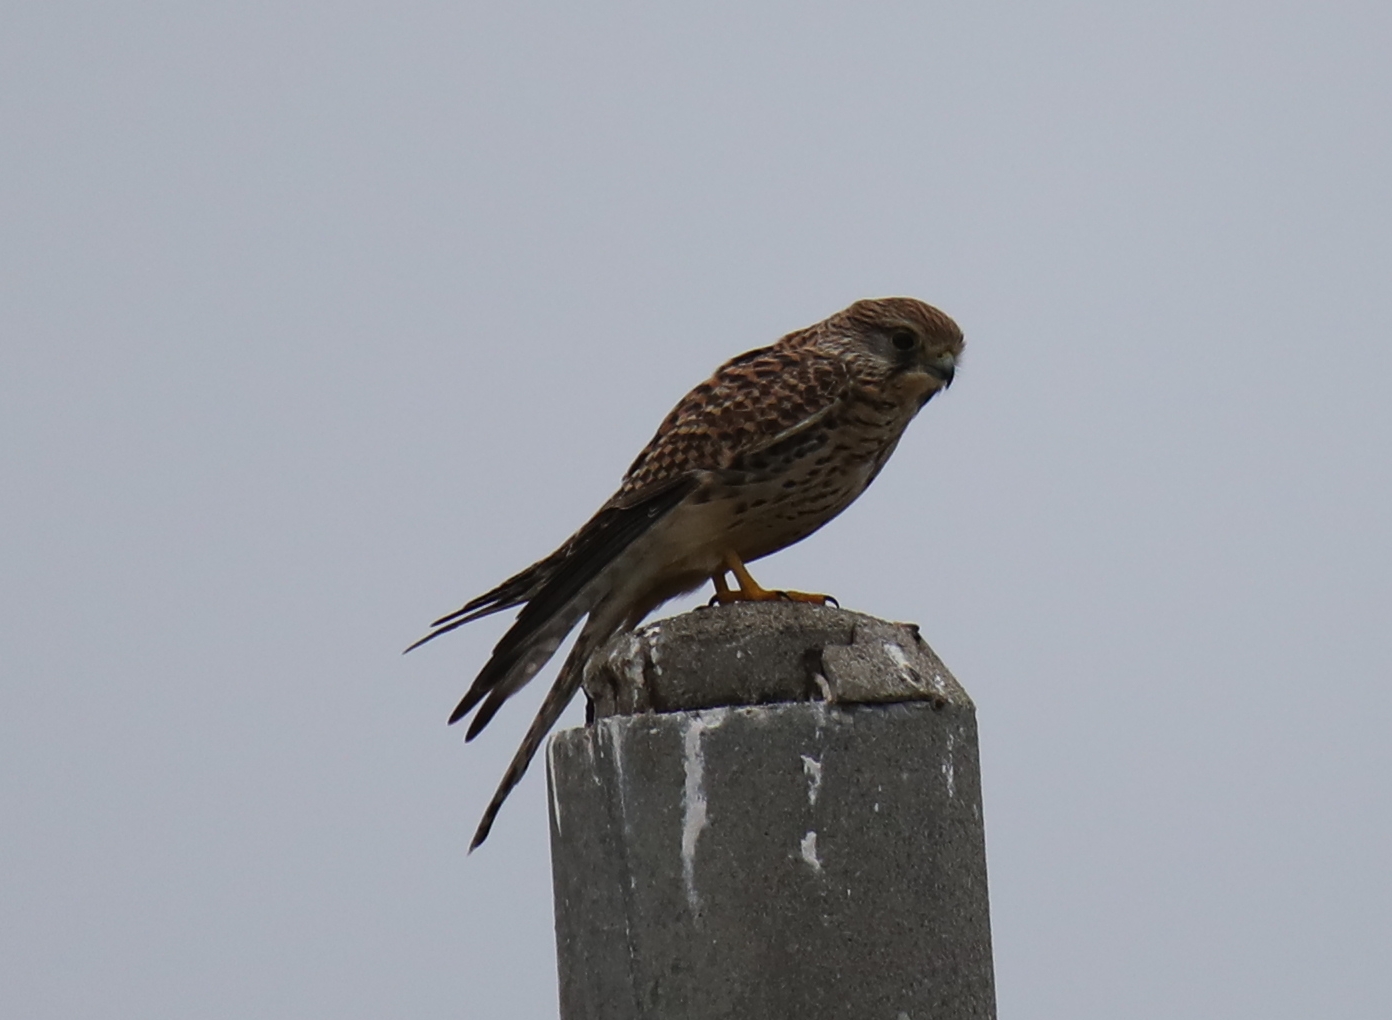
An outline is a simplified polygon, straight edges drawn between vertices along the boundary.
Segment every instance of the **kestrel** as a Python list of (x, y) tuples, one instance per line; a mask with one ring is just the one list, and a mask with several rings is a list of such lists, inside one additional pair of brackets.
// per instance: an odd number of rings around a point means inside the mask
[(477, 828), (470, 850), (483, 843), (504, 800), (521, 778), (546, 735), (581, 684), (586, 664), (615, 634), (631, 630), (663, 602), (713, 581), (716, 602), (779, 599), (825, 602), (825, 596), (762, 589), (744, 566), (811, 535), (851, 504), (880, 472), (908, 424), (928, 400), (951, 383), (963, 345), (962, 331), (945, 313), (913, 298), (860, 300), (823, 321), (729, 360), (678, 404), (630, 467), (617, 491), (582, 528), (550, 555), (431, 625), (433, 629), (407, 651), (475, 619), (521, 605), (521, 611), (448, 721), (453, 724), (479, 706), (465, 737), (472, 741), (507, 699), (531, 680), (583, 617), (585, 624)]

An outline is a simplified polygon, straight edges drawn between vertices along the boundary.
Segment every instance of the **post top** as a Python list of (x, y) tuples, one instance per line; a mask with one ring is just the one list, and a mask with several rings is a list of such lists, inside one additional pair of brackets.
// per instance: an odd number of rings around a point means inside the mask
[(890, 622), (848, 610), (793, 602), (763, 602), (704, 608), (655, 622), (613, 639), (587, 667), (584, 683), (595, 717), (695, 710), (714, 707), (819, 700), (848, 704), (923, 701), (972, 709), (971, 699), (920, 635), (916, 625)]

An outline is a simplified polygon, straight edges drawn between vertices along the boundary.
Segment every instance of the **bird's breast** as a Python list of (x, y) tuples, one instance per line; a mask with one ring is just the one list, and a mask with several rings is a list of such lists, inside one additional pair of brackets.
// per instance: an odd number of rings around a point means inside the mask
[(805, 538), (844, 510), (864, 491), (892, 451), (910, 417), (896, 400), (852, 402), (812, 428), (736, 460), (730, 468), (715, 474), (702, 497), (718, 507), (726, 522), (724, 539), (747, 560), (765, 555)]
[(728, 467), (702, 472), (700, 486), (625, 553), (625, 585), (633, 589), (633, 599), (647, 606), (698, 586), (723, 568), (726, 553), (733, 551), (746, 561), (758, 559), (807, 537), (847, 508), (868, 486), (894, 449), (913, 411), (895, 400), (868, 398), (849, 401), (808, 428), (775, 443), (734, 457)]

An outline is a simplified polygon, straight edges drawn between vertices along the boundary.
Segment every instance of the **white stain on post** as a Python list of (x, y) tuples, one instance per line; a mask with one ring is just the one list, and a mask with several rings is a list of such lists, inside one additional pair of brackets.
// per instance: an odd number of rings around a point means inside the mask
[(624, 735), (621, 730), (623, 717), (601, 720), (601, 724), (609, 739), (613, 758), (615, 778), (616, 778), (621, 823), (625, 832), (629, 831), (629, 821), (626, 796), (627, 786), (623, 748)]
[[(892, 642), (885, 642), (883, 646), (886, 653), (896, 666), (901, 677), (913, 687), (920, 689), (925, 687), (925, 679), (913, 666), (903, 648), (899, 645)], [(927, 681), (926, 686), (931, 687), (935, 693), (946, 696), (946, 686), (942, 677), (935, 671)]]
[(708, 809), (704, 785), (704, 758), (702, 742), (703, 734), (719, 725), (725, 714), (724, 708), (708, 712), (691, 714), (683, 737), (684, 767), (683, 817), (681, 851), (683, 878), (688, 903), (693, 914), (699, 913), (700, 902), (695, 883), (695, 856), (699, 837), (708, 820)]
[(817, 852), (817, 832), (809, 831), (803, 837), (800, 844), (801, 858), (816, 872), (820, 872), (823, 868)]
[(954, 733), (950, 732), (947, 735), (947, 751), (946, 756), (941, 766), (941, 771), (946, 783), (949, 799), (955, 799), (955, 765), (954, 756), (956, 739)]
[(910, 664), (906, 654), (898, 644), (891, 642), (885, 642), (883, 646), (886, 653), (901, 671), (906, 671), (910, 669)]
[(548, 785), (552, 816), (556, 832), (559, 837), (562, 833), (559, 795), (556, 780), (555, 762), (554, 758), (556, 745), (556, 740), (553, 738), (548, 741), (547, 748), (547, 757)]
[(637, 633), (629, 633), (609, 660), (628, 684), (638, 689), (643, 689), (645, 685), (643, 670), (644, 657), (642, 649), (642, 636)]
[(655, 629), (649, 629), (646, 636), (648, 651), (648, 658), (652, 666), (655, 677), (660, 676), (662, 672), (659, 649), (659, 632)]
[(808, 755), (801, 755), (804, 774), (808, 781), (808, 796), (809, 806), (815, 807), (821, 789), (823, 776), (822, 765), (820, 761)]

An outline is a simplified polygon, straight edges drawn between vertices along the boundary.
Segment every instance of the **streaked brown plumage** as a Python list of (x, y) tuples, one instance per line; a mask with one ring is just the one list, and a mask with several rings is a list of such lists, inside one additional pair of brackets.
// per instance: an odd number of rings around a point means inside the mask
[[(801, 540), (845, 509), (879, 473), (910, 420), (933, 395), (950, 384), (963, 344), (962, 332), (946, 314), (913, 298), (861, 300), (828, 319), (728, 361), (677, 405), (629, 469), (615, 495), (557, 551), (442, 619), (411, 649), (478, 617), (518, 606), (523, 608), (448, 721), (454, 723), (479, 706), (465, 737), (471, 741), (508, 698), (539, 672), (582, 616), (587, 621), (478, 827), (470, 849), (485, 840), (497, 812), (579, 685), (588, 660), (615, 634), (632, 628), (664, 601), (714, 580), (719, 601), (776, 597), (819, 600), (823, 597), (765, 591), (755, 585), (742, 565)], [(725, 584), (724, 573), (733, 572), (740, 586), (733, 593)]]

